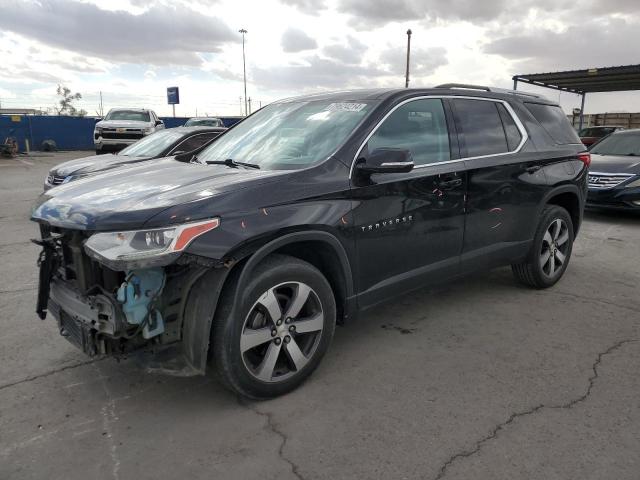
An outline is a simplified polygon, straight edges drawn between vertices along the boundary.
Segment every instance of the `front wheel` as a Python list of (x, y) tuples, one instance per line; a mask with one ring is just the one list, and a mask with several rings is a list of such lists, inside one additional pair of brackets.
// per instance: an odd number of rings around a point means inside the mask
[(247, 397), (258, 399), (270, 398), (292, 391), (307, 378), (317, 366), (328, 348), (334, 333), (336, 318), (335, 301), (331, 287), (320, 271), (312, 265), (296, 258), (282, 255), (271, 255), (256, 268), (248, 285), (236, 295), (235, 287), (225, 289), (215, 316), (212, 334), (213, 356), (218, 373), (227, 387)]
[(543, 211), (534, 239), (533, 245), (525, 262), (512, 265), (512, 270), (516, 279), (523, 284), (537, 288), (547, 288), (555, 284), (563, 275), (568, 265), (571, 256), (574, 237), (573, 223), (567, 210), (562, 207), (554, 205), (548, 205)]

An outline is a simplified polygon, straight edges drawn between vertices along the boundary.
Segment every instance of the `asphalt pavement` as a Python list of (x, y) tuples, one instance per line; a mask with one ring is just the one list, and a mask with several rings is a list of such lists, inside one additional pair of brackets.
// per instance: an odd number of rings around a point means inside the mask
[(177, 378), (145, 373), (131, 361), (90, 360), (59, 336), (53, 318), (41, 322), (35, 315), (38, 247), (28, 241), (37, 235), (37, 226), (28, 220), (31, 204), (41, 191), (47, 169), (60, 161), (83, 155), (78, 152), (0, 160), (0, 479), (330, 479), (523, 479), (638, 480), (640, 474), (640, 216), (588, 212), (564, 278), (553, 288), (539, 292), (515, 284), (508, 267), (409, 295), (376, 309), (337, 329), (334, 343), (317, 371), (302, 387), (285, 397), (263, 402), (244, 401), (225, 391), (213, 377)]

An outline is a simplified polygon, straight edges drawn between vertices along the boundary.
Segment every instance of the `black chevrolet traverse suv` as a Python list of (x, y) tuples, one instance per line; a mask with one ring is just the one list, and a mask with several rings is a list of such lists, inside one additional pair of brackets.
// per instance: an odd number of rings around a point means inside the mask
[(135, 351), (167, 372), (202, 375), (210, 364), (228, 387), (250, 398), (268, 398), (295, 389), (317, 366), (332, 340), (335, 325), (393, 296), (481, 269), (511, 265), (517, 280), (538, 289), (555, 285), (567, 267), (586, 199), (589, 156), (558, 105), (537, 96), (466, 85), (448, 84), (437, 88), (351, 91), (313, 95), (275, 102), (250, 116), (195, 153), (119, 169), (52, 188), (38, 199), (31, 217), (41, 228), (40, 280), (37, 311), (42, 319), (48, 311), (56, 318), (61, 334), (90, 355), (120, 355)]

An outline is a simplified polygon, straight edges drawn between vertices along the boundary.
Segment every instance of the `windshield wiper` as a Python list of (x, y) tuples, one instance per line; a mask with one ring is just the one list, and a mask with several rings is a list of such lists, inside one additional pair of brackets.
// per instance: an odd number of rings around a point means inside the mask
[(256, 169), (260, 169), (260, 165), (249, 163), (237, 161), (229, 158), (222, 161), (218, 160), (207, 160), (206, 163), (209, 164), (216, 164), (225, 165), (229, 167), (236, 168), (240, 166)]

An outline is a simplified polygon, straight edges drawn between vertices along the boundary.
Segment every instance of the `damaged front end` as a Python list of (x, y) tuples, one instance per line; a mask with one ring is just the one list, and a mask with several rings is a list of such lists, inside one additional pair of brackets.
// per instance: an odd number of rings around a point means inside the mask
[[(194, 259), (180, 253), (192, 239), (218, 225), (217, 220), (156, 230), (91, 234), (81, 230), (64, 229), (40, 223), (41, 239), (33, 241), (43, 247), (39, 260), (40, 272), (37, 313), (43, 320), (49, 311), (55, 318), (61, 335), (89, 355), (125, 355), (134, 351), (154, 354), (152, 364), (155, 368), (182, 375), (205, 373), (202, 358), (193, 359), (193, 346), (183, 346), (183, 332), (194, 328), (185, 324), (184, 312), (191, 286), (205, 273), (216, 265), (203, 259)], [(162, 366), (163, 357), (171, 365), (167, 370)]]

